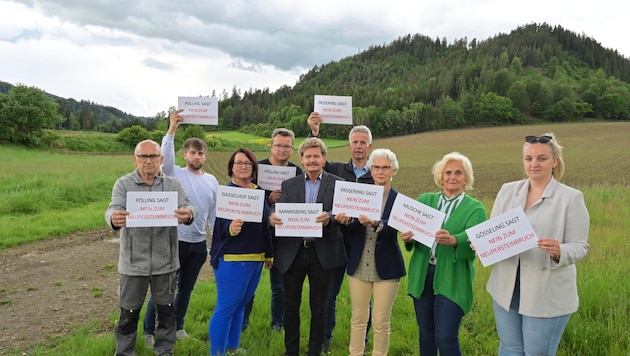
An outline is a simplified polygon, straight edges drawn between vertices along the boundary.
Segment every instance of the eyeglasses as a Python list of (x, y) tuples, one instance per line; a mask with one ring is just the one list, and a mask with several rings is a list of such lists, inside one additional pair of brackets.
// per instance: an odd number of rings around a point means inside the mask
[(280, 150), (289, 150), (293, 149), (293, 146), (287, 145), (274, 144), (272, 147), (277, 149)]
[(381, 171), (379, 170), (386, 171), (387, 171), (391, 169), (391, 166), (371, 166), (371, 170), (376, 171)]
[(240, 167), (246, 166), (244, 167), (249, 167), (253, 166), (253, 162), (249, 161), (244, 162), (240, 161), (237, 161), (233, 163), (235, 164), (233, 165)]
[(528, 143), (535, 143), (539, 142), (544, 144), (550, 142), (553, 138), (550, 136), (545, 135), (543, 136), (535, 136), (531, 135), (525, 137), (525, 141)]
[(135, 155), (135, 157), (141, 161), (147, 161), (148, 159), (155, 160), (156, 160), (162, 156), (159, 154), (149, 154), (151, 155), (146, 154), (142, 154), (140, 155)]

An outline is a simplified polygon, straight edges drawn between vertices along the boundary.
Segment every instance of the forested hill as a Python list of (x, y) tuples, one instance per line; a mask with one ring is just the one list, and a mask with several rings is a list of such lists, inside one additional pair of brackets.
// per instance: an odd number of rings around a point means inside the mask
[[(369, 125), (375, 137), (395, 136), (434, 130), (527, 123), (541, 121), (561, 122), (585, 119), (608, 120), (630, 120), (630, 60), (614, 50), (604, 48), (594, 39), (557, 26), (545, 24), (530, 24), (485, 40), (463, 38), (448, 42), (446, 38), (436, 40), (420, 34), (402, 36), (389, 44), (375, 45), (355, 55), (315, 67), (302, 75), (294, 86), (286, 85), (273, 92), (266, 88), (255, 88), (244, 91), (234, 88), (231, 93), (224, 92), (219, 99), (219, 126), (205, 129), (240, 130), (266, 136), (276, 127), (287, 127), (301, 137), (307, 134), (306, 118), (313, 109), (314, 94), (352, 96), (354, 124)], [(92, 130), (116, 132), (132, 125), (140, 125), (151, 130), (168, 124), (157, 125), (157, 121), (166, 119), (164, 111), (155, 118), (138, 118), (113, 108), (82, 100), (66, 99), (52, 96), (59, 105), (58, 112), (63, 118), (54, 128), (73, 130)], [(345, 138), (351, 127), (344, 125), (324, 125), (323, 134), (327, 137)], [(0, 93), (5, 93), (13, 86), (0, 82)]]
[[(354, 124), (368, 124), (376, 137), (394, 136), (433, 130), (522, 123), (537, 121), (567, 121), (589, 118), (608, 120), (628, 120), (630, 116), (630, 61), (614, 50), (603, 48), (595, 39), (574, 33), (561, 27), (544, 24), (530, 24), (483, 41), (462, 39), (449, 43), (444, 39), (434, 39), (418, 34), (401, 37), (387, 45), (375, 45), (356, 55), (313, 68), (302, 76), (294, 87), (285, 86), (273, 93), (263, 89), (251, 89), (243, 93), (236, 90), (220, 99), (220, 122), (224, 129), (243, 128), (248, 131), (267, 135), (272, 128), (282, 126), (290, 128), (300, 135), (306, 134), (305, 115), (312, 111), (314, 94), (352, 96)], [(340, 125), (329, 125), (323, 129), (326, 136), (346, 137), (349, 127)]]
[[(72, 98), (64, 98), (48, 93), (46, 94), (58, 104), (58, 112), (65, 120), (54, 127), (56, 129), (93, 131), (116, 132), (133, 125), (140, 125), (145, 126), (151, 122), (150, 118), (139, 117), (126, 113), (116, 108), (95, 103), (88, 100), (82, 100), (78, 101)], [(14, 85), (0, 81), (0, 94), (6, 94)]]

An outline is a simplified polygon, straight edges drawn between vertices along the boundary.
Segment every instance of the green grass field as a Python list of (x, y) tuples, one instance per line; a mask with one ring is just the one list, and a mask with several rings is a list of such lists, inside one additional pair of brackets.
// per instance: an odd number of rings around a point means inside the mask
[[(483, 201), (489, 212), (495, 195), (503, 182), (524, 178), (520, 153), (524, 136), (554, 131), (564, 148), (566, 171), (563, 182), (582, 190), (591, 216), (590, 252), (578, 265), (578, 281), (581, 303), (579, 311), (571, 318), (560, 345), (558, 355), (630, 355), (630, 334), (628, 321), (630, 317), (630, 286), (628, 260), (630, 253), (626, 237), (630, 228), (629, 153), (630, 122), (598, 123), (553, 124), (446, 131), (376, 140), (372, 148), (386, 147), (397, 153), (401, 168), (392, 183), (400, 192), (414, 198), (422, 192), (436, 190), (430, 171), (432, 164), (448, 152), (459, 151), (472, 159), (475, 175), (475, 188), (470, 194)], [(109, 201), (112, 185), (119, 176), (133, 169), (131, 156), (63, 155), (0, 145), (0, 157), (3, 167), (0, 173), (0, 227), (0, 250), (39, 239), (52, 238), (76, 231), (86, 231), (103, 227), (103, 213)], [(465, 355), (496, 355), (498, 340), (495, 332), (490, 299), (484, 288), (490, 269), (479, 265), (475, 284), (475, 305), (463, 322), (460, 341)], [(264, 272), (257, 294), (250, 328), (243, 334), (241, 345), (251, 351), (248, 355), (279, 355), (284, 352), (282, 334), (269, 331), (269, 290), (268, 273)], [(202, 355), (208, 352), (207, 326), (214, 306), (215, 293), (214, 284), (210, 281), (197, 283), (186, 322), (186, 328), (195, 339), (178, 342), (175, 352), (181, 355)], [(92, 324), (88, 324), (73, 335), (32, 351), (32, 355), (112, 355), (114, 348), (113, 334), (96, 335)], [(417, 355), (418, 333), (411, 301), (406, 295), (406, 279), (403, 278), (392, 317), (391, 355)], [(350, 308), (347, 286), (343, 286), (338, 302), (337, 323), (332, 345), (334, 355), (347, 355)], [(222, 183), (227, 182), (226, 165), (230, 152), (211, 152), (206, 167)], [(347, 161), (350, 155), (344, 145), (329, 150), (328, 159)], [(113, 327), (117, 314), (113, 309), (111, 319), (100, 321)], [(139, 343), (136, 349), (139, 355), (152, 355)], [(269, 152), (257, 152), (258, 159), (267, 157)], [(308, 318), (303, 318), (303, 330), (308, 330)], [(306, 301), (303, 315), (309, 315)], [(296, 152), (292, 161), (300, 163)], [(10, 354), (21, 355), (20, 350)]]

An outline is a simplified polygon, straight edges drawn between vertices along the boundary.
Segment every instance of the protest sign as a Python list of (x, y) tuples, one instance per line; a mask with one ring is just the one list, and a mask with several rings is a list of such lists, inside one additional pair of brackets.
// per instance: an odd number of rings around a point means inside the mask
[(435, 233), (440, 229), (445, 218), (445, 213), (421, 203), (402, 194), (399, 192), (394, 201), (388, 221), (388, 225), (402, 232), (413, 231), (413, 239), (431, 248), (435, 240)]
[(322, 123), (352, 125), (352, 96), (339, 96), (315, 95), (314, 100), (314, 111), (319, 113)]
[(232, 220), (240, 218), (247, 222), (262, 222), (265, 196), (265, 191), (261, 189), (250, 189), (238, 187), (219, 185), (217, 193), (217, 198), (216, 217)]
[(357, 218), (361, 215), (365, 215), (372, 220), (381, 220), (381, 215), (383, 196), (383, 186), (343, 181), (337, 180), (335, 183), (332, 214), (336, 215), (343, 212), (348, 216)]
[(211, 125), (218, 125), (218, 99), (215, 97), (178, 97), (178, 109), (184, 109), (180, 114), (183, 118), (183, 123), (186, 124)]
[(153, 192), (139, 191), (128, 191), (126, 201), (126, 210), (130, 213), (126, 218), (126, 227), (152, 227), (177, 226), (178, 222), (174, 212), (178, 207), (178, 201), (177, 192), (171, 191), (157, 191)]
[(537, 246), (538, 238), (524, 212), (522, 208), (518, 207), (468, 229), (466, 231), (470, 241), (475, 248), (476, 253), (483, 265), (485, 267), (513, 256)]
[(281, 189), (281, 183), (285, 180), (289, 178), (295, 177), (297, 167), (293, 166), (278, 166), (263, 164), (258, 164), (258, 173), (257, 182), (258, 186), (268, 191), (272, 191)]
[(312, 237), (319, 238), (323, 237), (323, 230), (322, 223), (315, 222), (315, 219), (322, 214), (323, 208), (321, 203), (275, 203), (275, 214), (281, 219), (283, 223), (275, 226), (275, 237)]

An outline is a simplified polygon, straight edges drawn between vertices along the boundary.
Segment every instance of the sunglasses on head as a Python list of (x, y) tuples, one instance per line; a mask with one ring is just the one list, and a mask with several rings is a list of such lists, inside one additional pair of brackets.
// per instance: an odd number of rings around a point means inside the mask
[(553, 139), (551, 138), (553, 137), (545, 135), (543, 136), (535, 136), (531, 135), (525, 137), (525, 141), (528, 143), (537, 143), (539, 142), (544, 144), (549, 142)]

